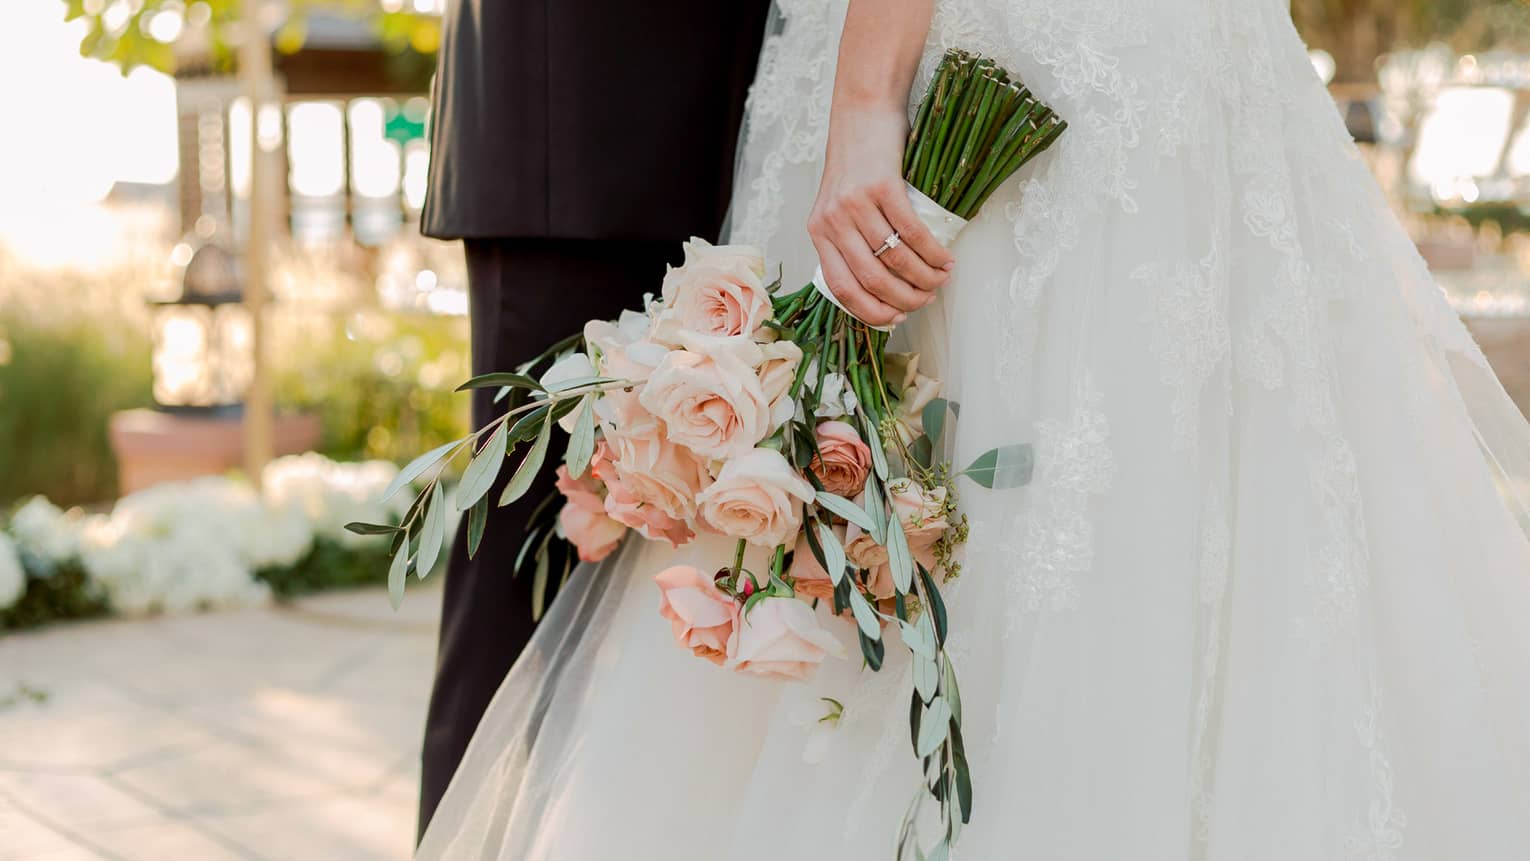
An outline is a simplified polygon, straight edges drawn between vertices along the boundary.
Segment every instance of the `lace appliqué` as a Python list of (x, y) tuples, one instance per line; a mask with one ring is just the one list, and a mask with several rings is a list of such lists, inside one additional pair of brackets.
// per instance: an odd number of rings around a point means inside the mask
[[(1022, 533), (1023, 542), (1018, 549), (1021, 576), (1012, 582), (1017, 607), (1030, 611), (1071, 609), (1079, 599), (1077, 578), (1091, 570), (1094, 556), (1094, 528), (1090, 512), (1092, 498), (1109, 490), (1116, 469), (1109, 445), (1110, 426), (1102, 408), (1103, 397), (1086, 372), (1078, 383), (1072, 414), (1063, 419), (1045, 420), (1037, 423), (1035, 501)], [(1018, 620), (1011, 617), (1012, 630)]]
[[(1162, 364), (1161, 380), (1175, 391), (1170, 407), (1173, 415), (1175, 448), (1182, 451), (1196, 449), (1201, 419), (1201, 395), (1206, 384), (1231, 351), (1231, 339), (1226, 312), (1226, 287), (1228, 278), (1218, 243), (1213, 237), (1213, 250), (1197, 264), (1147, 264), (1135, 270), (1132, 279), (1157, 293), (1156, 312), (1150, 322), (1153, 328), (1151, 348)], [(1223, 413), (1230, 412), (1230, 396), (1223, 391)]]

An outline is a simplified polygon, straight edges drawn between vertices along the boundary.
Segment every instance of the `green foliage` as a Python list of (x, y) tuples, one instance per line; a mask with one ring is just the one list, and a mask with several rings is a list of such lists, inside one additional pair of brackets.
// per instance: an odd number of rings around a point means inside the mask
[(33, 628), (60, 621), (89, 619), (105, 615), (108, 609), (103, 596), (91, 586), (83, 569), (77, 561), (60, 567), (46, 577), (29, 576), (26, 591), (18, 603), (8, 609), (0, 610), (0, 632)]
[(116, 493), (116, 467), (107, 435), (108, 417), (118, 410), (151, 403), (149, 348), (146, 329), (82, 307), (76, 315), (45, 322), (14, 307), (0, 313), (0, 506), (33, 494), (43, 494), (64, 506), (110, 500)]
[[(369, 312), (346, 319), (335, 317), (315, 318), (311, 312), (300, 312), (304, 319), (301, 343), (281, 344), (271, 354), (277, 401), (281, 408), (318, 413), (324, 426), (320, 452), (336, 460), (384, 459), (399, 461), (467, 434), (469, 399), (452, 391), (453, 384), (467, 376), (466, 327), (461, 318), (414, 315), (394, 317)], [(279, 321), (273, 328), (289, 328)]]
[[(62, 0), (66, 20), (83, 20), (88, 27), (80, 45), (81, 55), (115, 64), (125, 73), (144, 65), (167, 73), (175, 71), (174, 44), (155, 38), (154, 18), (161, 14), (181, 17), (182, 26), (175, 28), (182, 40), (192, 33), (203, 43), (215, 68), (231, 69), (240, 21), (249, 0), (140, 0), (130, 3), (120, 0)], [(308, 16), (317, 13), (345, 15), (370, 22), (386, 50), (432, 56), (440, 45), (440, 18), (409, 12), (385, 12), (376, 0), (286, 0), (287, 16), (273, 34), (274, 48), (283, 53), (296, 53), (306, 40)], [(118, 4), (130, 11), (115, 10)]]
[(330, 539), (316, 539), (313, 551), (297, 564), (288, 568), (269, 568), (258, 571), (257, 576), (268, 583), (279, 598), (289, 599), (326, 590), (381, 585), (386, 582), (390, 547), (386, 541), (370, 541), (355, 547), (343, 545)]

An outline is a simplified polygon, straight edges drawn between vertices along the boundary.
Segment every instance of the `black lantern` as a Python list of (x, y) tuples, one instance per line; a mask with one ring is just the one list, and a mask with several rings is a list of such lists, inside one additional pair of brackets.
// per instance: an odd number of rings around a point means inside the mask
[(175, 299), (152, 302), (153, 328), (153, 397), (161, 411), (216, 416), (241, 414), (243, 398), (255, 373), (251, 319), (243, 300), (242, 268), (238, 256), (219, 243), (200, 242), (178, 246), (174, 260), (179, 264), (179, 296)]

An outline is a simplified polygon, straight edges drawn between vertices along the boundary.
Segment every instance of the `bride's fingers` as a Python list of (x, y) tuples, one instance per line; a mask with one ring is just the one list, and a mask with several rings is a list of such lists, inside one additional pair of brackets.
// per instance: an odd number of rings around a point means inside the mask
[(874, 248), (868, 245), (861, 230), (852, 226), (837, 234), (835, 245), (861, 287), (886, 304), (905, 312), (922, 308), (932, 299), (933, 294), (918, 289), (891, 271), (874, 253)]
[(876, 198), (882, 212), (893, 228), (899, 232), (902, 243), (920, 257), (925, 264), (934, 269), (948, 271), (953, 267), (955, 258), (935, 237), (915, 213), (906, 189), (900, 184), (889, 184), (878, 188)]
[(814, 237), (813, 241), (825, 279), (826, 285), (846, 310), (862, 322), (877, 326), (883, 326), (900, 321), (903, 315), (900, 311), (884, 303), (861, 287), (833, 243)]
[[(877, 258), (894, 274), (917, 289), (930, 293), (945, 285), (950, 276), (949, 271), (935, 268), (926, 263), (920, 256), (903, 243), (900, 231), (899, 244), (886, 250)], [(863, 213), (858, 221), (862, 236), (874, 251), (883, 247), (895, 230), (881, 210), (873, 207), (869, 212)]]

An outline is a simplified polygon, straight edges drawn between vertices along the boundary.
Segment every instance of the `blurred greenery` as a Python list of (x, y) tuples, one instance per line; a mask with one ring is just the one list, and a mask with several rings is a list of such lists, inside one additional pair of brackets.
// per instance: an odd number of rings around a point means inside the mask
[(402, 461), (467, 433), (469, 398), (451, 390), (469, 376), (464, 319), (418, 314), (391, 314), (369, 309), (346, 315), (308, 315), (301, 329), (276, 323), (283, 340), (302, 340), (302, 346), (272, 350), (279, 407), (316, 413), (322, 418), (323, 437), (318, 451), (336, 460), (384, 459)]
[[(176, 33), (179, 39), (195, 39), (204, 46), (216, 68), (232, 69), (241, 17), (249, 0), (98, 0), (61, 0), (66, 10), (66, 20), (83, 20), (89, 26), (80, 46), (81, 55), (115, 64), (125, 72), (142, 65), (169, 73), (176, 66), (173, 42), (162, 41), (154, 34)], [(296, 53), (305, 43), (308, 17), (316, 13), (343, 15), (370, 22), (386, 50), (431, 55), (440, 48), (440, 17), (408, 11), (386, 11), (378, 0), (285, 0), (286, 13), (273, 35), (275, 48), (282, 53)], [(179, 16), (180, 27), (158, 28), (152, 26), (157, 15)]]
[(8, 609), (0, 610), (0, 632), (33, 628), (59, 621), (90, 619), (104, 615), (109, 611), (104, 598), (98, 590), (92, 588), (84, 570), (77, 561), (61, 567), (46, 577), (28, 577), (26, 592), (17, 603)]
[(297, 564), (287, 568), (268, 568), (257, 572), (257, 576), (266, 581), (279, 599), (289, 599), (326, 590), (385, 584), (390, 556), (388, 543), (384, 541), (371, 542), (357, 547), (347, 547), (328, 539), (316, 539), (312, 552)]
[(1451, 41), (1459, 50), (1478, 51), (1501, 47), (1530, 48), (1530, 8), (1525, 0), (1291, 0), (1293, 19), (1311, 47), (1328, 51), (1337, 61), (1337, 83), (1371, 82), (1376, 76), (1375, 62), (1380, 55), (1403, 47), (1422, 47), (1432, 41)]
[(123, 324), (122, 317), (101, 315), (82, 305), (74, 316), (58, 321), (41, 321), (10, 308), (0, 312), (0, 345), (5, 361), (0, 361), (0, 422), (0, 506), (38, 492), (64, 506), (112, 499), (116, 491), (116, 468), (107, 437), (107, 420), (114, 411), (151, 403), (148, 336), (146, 328)]

